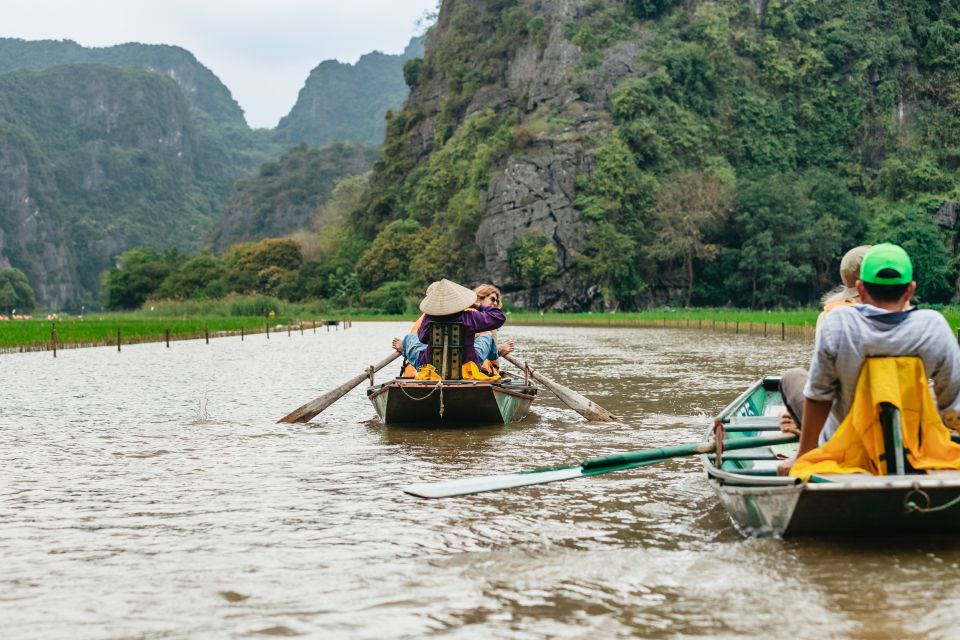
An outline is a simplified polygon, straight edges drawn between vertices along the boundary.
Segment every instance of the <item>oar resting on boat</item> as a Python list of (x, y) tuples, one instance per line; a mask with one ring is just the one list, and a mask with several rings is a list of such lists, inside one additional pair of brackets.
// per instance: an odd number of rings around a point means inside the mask
[(562, 402), (588, 420), (594, 422), (618, 422), (617, 418), (609, 411), (575, 391), (558, 383), (537, 371), (527, 363), (522, 363), (512, 356), (505, 354), (504, 358), (522, 370), (526, 371), (529, 375), (552, 391)]
[[(578, 465), (563, 467), (537, 469), (504, 475), (482, 476), (443, 482), (411, 484), (403, 489), (405, 493), (424, 498), (437, 498), (457, 496), (553, 482), (629, 469), (652, 464), (676, 457), (709, 453), (716, 451), (716, 442), (710, 441), (658, 448), (646, 449), (584, 460)], [(797, 442), (797, 437), (793, 435), (778, 436), (740, 437), (723, 440), (723, 450), (749, 449)]]

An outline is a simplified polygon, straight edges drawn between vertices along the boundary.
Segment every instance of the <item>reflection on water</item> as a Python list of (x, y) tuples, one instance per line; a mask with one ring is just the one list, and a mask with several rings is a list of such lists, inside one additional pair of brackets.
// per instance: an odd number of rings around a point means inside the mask
[(418, 500), (399, 491), (407, 483), (566, 464), (591, 456), (697, 440), (714, 414), (755, 378), (805, 363), (810, 345), (749, 336), (679, 330), (518, 327), (504, 331), (542, 372), (587, 395), (622, 418), (623, 424), (588, 424), (543, 391), (530, 417), (509, 427), (427, 430), (380, 425), (360, 388), (306, 425), (277, 425), (274, 420), (387, 355), (389, 338), (405, 330), (402, 324), (356, 324), (350, 331), (193, 342), (60, 352), (3, 356), (0, 409), (0, 614), (6, 638), (162, 638), (305, 635), (360, 638), (417, 637), (436, 632), (452, 638), (638, 637), (957, 637), (960, 609), (949, 596), (960, 584), (960, 555), (953, 540), (744, 540), (717, 505), (696, 459), (682, 458), (626, 472), (504, 492), (435, 501)]

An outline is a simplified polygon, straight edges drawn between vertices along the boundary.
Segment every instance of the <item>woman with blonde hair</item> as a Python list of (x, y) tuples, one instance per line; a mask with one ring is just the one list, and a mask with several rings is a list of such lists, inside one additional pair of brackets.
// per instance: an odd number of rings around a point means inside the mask
[[(428, 313), (424, 313), (412, 326), (410, 332), (402, 338), (393, 338), (392, 343), (393, 348), (404, 355), (405, 362), (403, 368), (402, 377), (415, 377), (418, 364), (422, 364), (423, 357), (428, 347), (422, 342), (423, 326)], [(510, 340), (498, 346), (496, 340), (496, 331), (493, 329), (478, 331), (473, 337), (473, 351), (476, 355), (478, 367), (489, 375), (497, 375), (496, 362), (498, 355), (506, 355), (514, 349), (514, 343)], [(476, 301), (463, 312), (481, 312), (485, 313), (489, 310), (496, 310), (502, 317), (502, 299), (500, 290), (492, 284), (481, 284), (473, 289)]]
[[(514, 351), (514, 344), (511, 340), (498, 345), (496, 330), (476, 334), (474, 342), (475, 349), (482, 363), (481, 369), (489, 373), (498, 373), (498, 356), (506, 355)], [(481, 284), (474, 288), (478, 304), (492, 306), (502, 310), (502, 295), (499, 289), (491, 284)]]

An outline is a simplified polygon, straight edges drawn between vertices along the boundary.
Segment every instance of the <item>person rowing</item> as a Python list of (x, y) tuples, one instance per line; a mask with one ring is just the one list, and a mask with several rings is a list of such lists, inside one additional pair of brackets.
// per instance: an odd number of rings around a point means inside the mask
[[(495, 294), (489, 293), (480, 301), (476, 292), (449, 280), (444, 279), (430, 284), (420, 305), (423, 315), (414, 326), (414, 331), (400, 339), (394, 338), (392, 342), (394, 348), (401, 353), (416, 371), (416, 378), (432, 377), (437, 373), (430, 371), (427, 343), (431, 325), (435, 323), (460, 323), (463, 327), (462, 344), (463, 354), (462, 377), (466, 379), (492, 379), (500, 376), (484, 374), (481, 370), (485, 360), (478, 353), (476, 341), (477, 335), (481, 336), (480, 346), (485, 357), (498, 352), (494, 336), (484, 337), (484, 332), (491, 332), (501, 327), (505, 321), (505, 316), (500, 308), (499, 289)], [(494, 302), (494, 297), (496, 304), (483, 304), (487, 302)]]

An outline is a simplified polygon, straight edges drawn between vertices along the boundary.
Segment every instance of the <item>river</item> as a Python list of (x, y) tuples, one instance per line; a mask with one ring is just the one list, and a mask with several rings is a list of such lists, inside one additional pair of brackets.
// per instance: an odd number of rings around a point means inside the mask
[(697, 441), (714, 415), (755, 379), (808, 361), (809, 342), (693, 330), (512, 327), (502, 333), (518, 342), (518, 355), (617, 414), (624, 424), (588, 424), (543, 390), (530, 416), (516, 425), (458, 430), (422, 430), (381, 426), (361, 389), (355, 390), (307, 425), (275, 425), (276, 419), (389, 354), (389, 339), (406, 329), (398, 323), (356, 323), (351, 329), (198, 341), (61, 351), (0, 356), (0, 632), (3, 638), (226, 638), (291, 636), (335, 638), (745, 638), (960, 638), (960, 543), (950, 539), (744, 539), (715, 500), (696, 458), (682, 458), (630, 471), (496, 493), (427, 502), (400, 492), (404, 484), (557, 465), (626, 450)]

